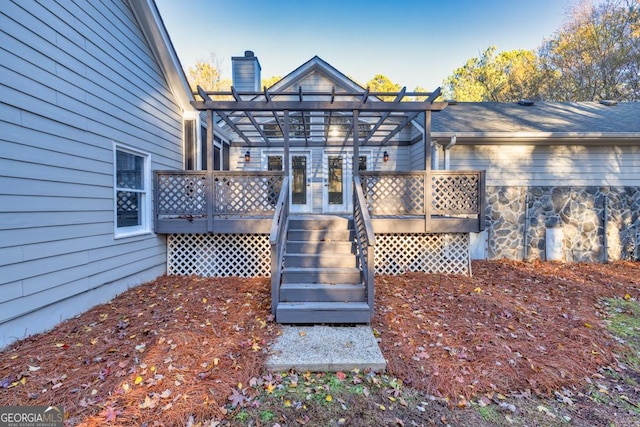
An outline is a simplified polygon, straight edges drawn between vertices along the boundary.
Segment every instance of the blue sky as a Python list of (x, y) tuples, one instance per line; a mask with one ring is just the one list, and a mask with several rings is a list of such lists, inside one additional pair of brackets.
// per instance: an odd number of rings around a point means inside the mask
[(418, 84), (429, 91), (442, 85), (443, 80), (470, 58), (475, 57), (494, 44), (499, 51), (518, 49), (535, 49), (555, 32), (566, 18), (566, 12), (575, 0), (287, 0), (155, 0), (185, 70), (199, 60), (208, 60), (212, 52), (217, 58), (223, 77), (230, 78), (231, 56), (242, 56), (245, 50), (253, 50), (262, 65), (262, 77), (284, 76), (312, 57), (317, 55), (360, 83), (366, 83), (376, 74), (382, 74), (412, 91)]

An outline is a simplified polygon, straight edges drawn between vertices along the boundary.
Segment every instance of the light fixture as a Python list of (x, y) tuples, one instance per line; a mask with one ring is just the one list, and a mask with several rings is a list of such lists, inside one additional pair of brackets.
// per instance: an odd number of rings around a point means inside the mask
[(250, 152), (248, 149), (245, 154), (245, 162), (249, 162), (251, 158)]
[(383, 156), (383, 161), (386, 162), (389, 160), (389, 153), (386, 151), (384, 151)]

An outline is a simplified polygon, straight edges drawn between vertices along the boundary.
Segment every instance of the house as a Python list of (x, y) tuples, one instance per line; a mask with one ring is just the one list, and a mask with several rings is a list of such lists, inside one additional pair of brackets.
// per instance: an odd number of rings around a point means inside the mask
[(450, 103), (442, 113), (434, 116), (432, 136), (435, 140), (441, 168), (486, 170), (486, 229), (475, 237), (471, 254), (478, 258), (527, 260), (552, 259), (570, 262), (605, 262), (611, 260), (637, 260), (640, 235), (640, 103), (611, 101), (568, 103), (523, 102), (516, 103)]
[(437, 102), (439, 90), (429, 93), (370, 93), (316, 55), (270, 88), (259, 88), (261, 66), (252, 51), (232, 59), (234, 80), (232, 92), (207, 93), (201, 89), (194, 107), (207, 113), (210, 130), (220, 125), (224, 151), (220, 167), (229, 171), (156, 173), (157, 189), (167, 188), (165, 196), (158, 197), (156, 231), (168, 234), (169, 274), (236, 275), (272, 275), (272, 309), (279, 323), (334, 322), (367, 322), (372, 314), (375, 275), (420, 271), (471, 274), (470, 258), (547, 259), (571, 261), (601, 261), (637, 258), (639, 196), (636, 169), (639, 165), (640, 104), (609, 101), (585, 103), (473, 103)]
[(183, 169), (184, 146), (193, 146), (200, 133), (199, 114), (191, 105), (193, 97), (153, 1), (108, 0), (100, 2), (46, 2), (9, 0), (0, 2), (0, 202), (0, 348), (14, 340), (44, 330), (99, 303), (105, 302), (127, 288), (153, 279), (166, 272), (166, 237), (153, 232), (152, 192), (152, 169)]
[(374, 311), (375, 275), (419, 271), (471, 274), (470, 258), (562, 259), (567, 261), (637, 259), (638, 238), (640, 109), (636, 103), (547, 103), (471, 104), (439, 101), (440, 89), (425, 93), (374, 93), (360, 86), (322, 59), (314, 56), (270, 88), (260, 88), (260, 62), (252, 52), (233, 58), (234, 85), (230, 92), (192, 94), (153, 0), (115, 0), (64, 3), (8, 0), (0, 3), (2, 42), (0, 100), (0, 346), (50, 327), (132, 287), (166, 273), (211, 276), (271, 276), (272, 312), (281, 323), (368, 323)]
[(484, 170), (432, 170), (431, 129), (434, 118), (448, 105), (437, 101), (439, 89), (426, 93), (374, 93), (362, 87), (316, 55), (269, 88), (259, 88), (261, 65), (251, 50), (243, 55), (232, 58), (234, 82), (230, 92), (207, 92), (199, 88), (199, 99), (191, 105), (207, 114), (207, 141), (221, 141), (222, 147), (201, 154), (201, 163), (210, 166), (196, 171), (156, 171), (156, 232), (167, 235), (169, 274), (195, 274), (207, 276), (266, 275), (272, 279), (272, 310), (278, 323), (369, 323), (373, 312), (375, 275), (421, 271), (470, 274), (469, 243), (470, 233), (484, 230)]

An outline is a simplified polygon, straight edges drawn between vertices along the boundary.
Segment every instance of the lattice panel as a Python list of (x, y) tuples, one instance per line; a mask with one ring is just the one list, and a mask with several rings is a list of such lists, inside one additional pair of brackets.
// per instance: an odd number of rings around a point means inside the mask
[(398, 175), (374, 175), (362, 177), (363, 189), (370, 211), (372, 215), (387, 215), (408, 214), (417, 215), (424, 214), (424, 209), (423, 205), (424, 197), (424, 179), (422, 174), (400, 174)]
[(432, 176), (432, 202), (433, 214), (477, 214), (479, 211), (479, 176), (476, 174), (465, 174), (453, 175), (450, 173), (440, 175), (434, 172)]
[(418, 272), (458, 274), (471, 275), (470, 263), (469, 236), (465, 233), (455, 233), (451, 234), (376, 234), (375, 261), (375, 274), (383, 274), (398, 275), (407, 272)]
[(140, 201), (140, 193), (135, 192), (117, 191), (117, 208), (118, 212), (138, 212), (138, 208)]
[(283, 176), (257, 176), (248, 174), (246, 175), (237, 175), (226, 177), (216, 178), (214, 187), (215, 201), (215, 212), (219, 214), (236, 214), (253, 215), (274, 212), (282, 185)]
[(224, 277), (233, 276), (246, 277), (271, 276), (269, 235), (265, 234), (174, 234), (168, 236), (167, 242), (168, 252), (168, 275), (196, 275), (206, 277)]
[(207, 211), (206, 196), (206, 172), (201, 174), (189, 174), (175, 175), (167, 174), (159, 175), (157, 185), (158, 215), (179, 215), (183, 214), (198, 215), (206, 215)]

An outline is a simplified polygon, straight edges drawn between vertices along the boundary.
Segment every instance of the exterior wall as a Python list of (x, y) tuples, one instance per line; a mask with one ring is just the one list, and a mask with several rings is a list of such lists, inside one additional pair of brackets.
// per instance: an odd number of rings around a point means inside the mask
[[(640, 208), (640, 176), (636, 173), (640, 165), (640, 146), (593, 145), (577, 146), (514, 145), (453, 146), (451, 158), (451, 169), (483, 169), (487, 170), (486, 256), (491, 259), (546, 259), (546, 229), (559, 227), (562, 231), (562, 261), (605, 261), (605, 250), (608, 260), (637, 259), (638, 212)], [(609, 202), (605, 237), (604, 202)]]
[(461, 169), (486, 170), (486, 186), (530, 186), (555, 186), (561, 183), (565, 186), (613, 186), (620, 187), (640, 185), (640, 176), (637, 172), (640, 168), (640, 140), (637, 145), (615, 146), (604, 141), (599, 145), (548, 145), (544, 146), (507, 144), (503, 145), (455, 145), (451, 150), (451, 169)]
[[(294, 147), (290, 148), (290, 153), (310, 153), (311, 159), (310, 179), (311, 183), (310, 189), (312, 196), (312, 213), (323, 213), (323, 197), (324, 179), (327, 172), (323, 162), (325, 153), (345, 153), (348, 158), (347, 169), (352, 170), (351, 159), (353, 152), (351, 147), (331, 146), (329, 147)], [(406, 146), (369, 146), (362, 146), (359, 154), (368, 156), (368, 169), (376, 171), (410, 170), (410, 147)], [(249, 163), (245, 161), (246, 146), (232, 145), (230, 151), (230, 171), (253, 171), (266, 170), (265, 161), (267, 155), (282, 154), (283, 148), (257, 148), (249, 149), (251, 156)], [(382, 158), (386, 150), (389, 154), (389, 160), (385, 163)]]
[(601, 262), (609, 260), (634, 260), (638, 258), (638, 240), (640, 236), (640, 187), (591, 187), (558, 186), (554, 187), (491, 187), (487, 189), (487, 228), (488, 258), (493, 259), (503, 258), (521, 260), (547, 259), (547, 230), (558, 228), (562, 239), (561, 260), (572, 262)]
[(42, 2), (5, 0), (0, 3), (0, 31), (2, 42), (0, 65), (0, 279), (0, 347), (18, 338), (50, 328), (59, 321), (77, 314), (98, 303), (104, 302), (131, 286), (153, 279), (166, 271), (166, 242), (164, 237), (151, 234), (114, 240), (113, 161), (113, 142), (121, 143), (150, 154), (152, 169), (180, 169), (181, 162), (182, 114), (127, 3), (117, 0), (98, 2)]

